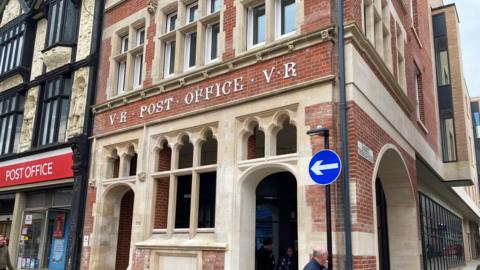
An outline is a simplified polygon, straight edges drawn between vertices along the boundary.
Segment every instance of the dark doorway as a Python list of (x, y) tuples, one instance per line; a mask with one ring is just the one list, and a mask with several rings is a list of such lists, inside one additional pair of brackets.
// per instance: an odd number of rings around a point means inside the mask
[(131, 189), (122, 197), (120, 209), (117, 245), (115, 270), (126, 270), (129, 264), (129, 258), (131, 235), (133, 213), (134, 197), (134, 193)]
[(388, 228), (387, 207), (387, 203), (386, 198), (382, 184), (380, 179), (378, 177), (376, 180), (376, 205), (377, 221), (378, 243), (379, 258), (380, 270), (390, 270), (389, 240), (388, 239)]
[(272, 239), (273, 245), (273, 253), (277, 262), (280, 255), (284, 255), (288, 246), (293, 246), (297, 240), (297, 187), (295, 178), (291, 173), (285, 172), (270, 175), (261, 181), (256, 188), (256, 231), (255, 240), (256, 250), (262, 246), (262, 242), (266, 238)]

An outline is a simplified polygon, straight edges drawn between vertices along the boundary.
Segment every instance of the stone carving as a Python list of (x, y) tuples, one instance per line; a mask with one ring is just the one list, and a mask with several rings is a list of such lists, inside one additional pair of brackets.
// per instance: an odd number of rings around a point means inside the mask
[(147, 11), (151, 14), (155, 13), (156, 10), (158, 6), (157, 0), (149, 0), (147, 3)]
[(96, 179), (90, 179), (88, 183), (88, 186), (91, 187), (96, 187)]
[(144, 182), (146, 178), (146, 174), (145, 172), (141, 172), (137, 174), (138, 179), (140, 182)]
[(85, 105), (86, 92), (85, 89), (85, 79), (83, 76), (79, 76), (75, 81), (73, 92), (71, 107), (71, 111), (69, 119), (69, 123), (70, 129), (75, 129), (80, 128), (80, 121), (84, 115), (85, 111), (84, 105)]
[(23, 145), (29, 145), (32, 138), (33, 123), (36, 111), (36, 106), (37, 92), (33, 90), (31, 90), (28, 94), (24, 107), (24, 116), (22, 132), (21, 137), (22, 138), (21, 143)]
[(58, 47), (60, 46), (52, 48), (51, 49), (43, 53), (41, 57), (47, 69), (47, 72), (70, 63), (72, 50), (70, 47)]

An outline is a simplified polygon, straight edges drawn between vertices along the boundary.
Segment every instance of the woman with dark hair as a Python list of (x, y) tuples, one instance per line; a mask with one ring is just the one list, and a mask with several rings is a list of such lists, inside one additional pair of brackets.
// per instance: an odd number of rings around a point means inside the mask
[(294, 250), (292, 246), (289, 246), (286, 251), (286, 254), (280, 257), (280, 258), (277, 265), (277, 270), (296, 270), (298, 269), (296, 263), (295, 264)]

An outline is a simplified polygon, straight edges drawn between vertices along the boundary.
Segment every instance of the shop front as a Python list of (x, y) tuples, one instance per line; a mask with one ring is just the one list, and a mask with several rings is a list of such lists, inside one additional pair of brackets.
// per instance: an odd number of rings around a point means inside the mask
[(73, 191), (72, 149), (65, 148), (7, 161), (0, 162), (0, 200), (9, 202), (6, 207), (2, 206), (0, 217), (0, 228), (10, 239), (11, 258), (15, 260), (17, 269), (65, 269), (67, 258), (70, 233), (69, 226), (71, 218)]

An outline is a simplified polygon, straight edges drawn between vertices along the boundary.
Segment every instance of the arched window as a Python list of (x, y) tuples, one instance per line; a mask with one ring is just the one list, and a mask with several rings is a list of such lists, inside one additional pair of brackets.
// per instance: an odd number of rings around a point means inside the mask
[(194, 149), (193, 145), (190, 141), (188, 136), (186, 135), (182, 137), (182, 144), (179, 150), (178, 168), (180, 169), (185, 168), (189, 168), (193, 166), (193, 149)]
[(135, 176), (137, 171), (137, 153), (134, 153), (130, 158), (129, 176)]
[(247, 145), (247, 159), (251, 159), (260, 158), (265, 156), (265, 136), (264, 132), (259, 129), (259, 128), (257, 123), (253, 129), (253, 134), (248, 138)]
[(283, 121), (282, 128), (283, 129), (279, 130), (276, 136), (276, 155), (280, 155), (292, 153), (296, 153), (297, 151), (297, 131), (295, 126), (290, 123), (289, 118), (288, 118)]
[(123, 176), (135, 176), (137, 172), (137, 161), (138, 157), (133, 146), (129, 146), (127, 154), (124, 157), (124, 163), (125, 161), (123, 172), (124, 172)]
[(172, 152), (170, 147), (169, 146), (167, 141), (164, 141), (162, 145), (162, 149), (158, 151), (158, 163), (157, 170), (160, 171), (169, 171), (171, 168), (171, 156)]
[(120, 157), (119, 157), (116, 149), (114, 149), (111, 153), (108, 159), (108, 165), (106, 178), (117, 178), (119, 177), (120, 163)]
[(216, 164), (217, 162), (217, 141), (213, 136), (212, 132), (208, 131), (205, 136), (206, 140), (202, 143), (201, 150), (201, 165), (207, 165)]

